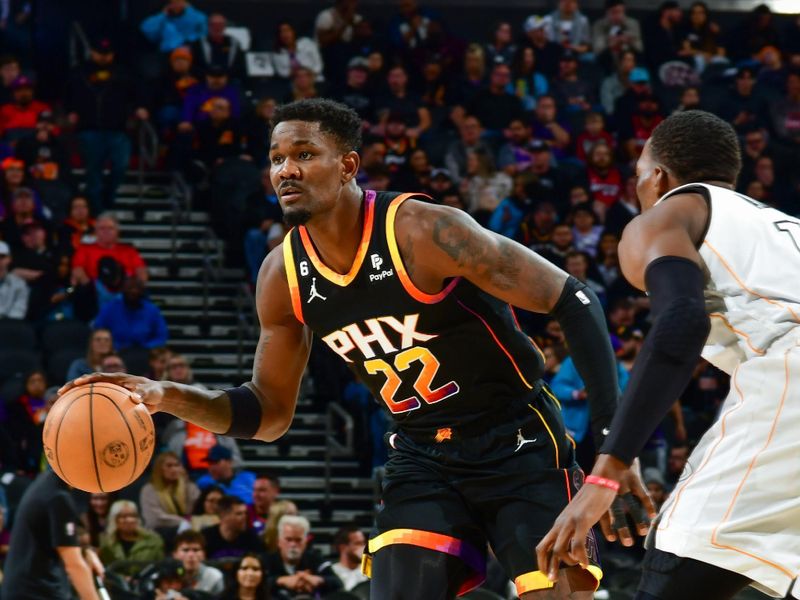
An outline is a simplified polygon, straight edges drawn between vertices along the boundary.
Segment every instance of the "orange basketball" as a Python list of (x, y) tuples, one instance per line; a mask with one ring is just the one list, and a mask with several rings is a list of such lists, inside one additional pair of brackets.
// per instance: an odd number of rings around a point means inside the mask
[(46, 419), (43, 432), (44, 451), (49, 463), (57, 475), (71, 486), (89, 492), (110, 492), (118, 490), (135, 481), (149, 464), (154, 450), (155, 438), (153, 421), (145, 406), (132, 400), (130, 391), (117, 385), (103, 382), (84, 385), (71, 389), (55, 402)]

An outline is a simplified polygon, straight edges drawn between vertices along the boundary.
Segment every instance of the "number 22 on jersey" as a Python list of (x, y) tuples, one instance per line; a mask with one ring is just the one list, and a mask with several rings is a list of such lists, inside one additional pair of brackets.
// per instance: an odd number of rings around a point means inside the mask
[[(416, 346), (401, 352), (394, 357), (393, 366), (382, 359), (374, 359), (365, 361), (364, 368), (371, 376), (380, 373), (387, 378), (380, 391), (381, 397), (393, 414), (408, 412), (418, 409), (421, 405), (420, 398), (427, 404), (434, 404), (458, 393), (460, 389), (456, 382), (451, 381), (435, 389), (431, 389), (435, 377), (440, 367), (440, 363), (428, 348)], [(402, 383), (402, 377), (397, 373), (407, 371), (414, 362), (421, 362), (421, 369), (413, 385), (414, 389), (420, 397), (413, 395), (407, 398), (399, 400), (395, 397)]]

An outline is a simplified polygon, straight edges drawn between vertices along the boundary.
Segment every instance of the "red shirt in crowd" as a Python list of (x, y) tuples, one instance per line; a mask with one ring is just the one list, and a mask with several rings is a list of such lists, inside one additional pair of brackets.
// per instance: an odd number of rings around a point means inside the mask
[(41, 112), (51, 110), (48, 104), (37, 100), (32, 100), (27, 106), (22, 106), (12, 103), (8, 103), (0, 106), (0, 134), (10, 129), (35, 129), (38, 117)]
[(621, 196), (623, 182), (620, 171), (616, 168), (612, 166), (604, 176), (590, 167), (587, 172), (592, 200), (601, 202), (607, 207), (613, 205)]
[(94, 243), (92, 244), (81, 244), (75, 253), (72, 263), (73, 268), (82, 267), (90, 279), (96, 280), (98, 275), (98, 263), (101, 258), (109, 256), (115, 259), (123, 266), (126, 276), (133, 276), (138, 268), (147, 266), (136, 249), (128, 244), (118, 243), (110, 248), (103, 248)]
[(576, 141), (576, 155), (581, 161), (586, 162), (587, 156), (592, 147), (599, 142), (605, 142), (611, 149), (615, 148), (616, 144), (614, 137), (609, 133), (603, 130), (598, 135), (593, 135), (587, 132), (584, 132), (579, 135)]

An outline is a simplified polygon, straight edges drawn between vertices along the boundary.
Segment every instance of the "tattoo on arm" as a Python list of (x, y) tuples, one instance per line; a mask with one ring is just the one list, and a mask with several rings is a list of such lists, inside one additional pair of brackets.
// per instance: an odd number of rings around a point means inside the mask
[(452, 217), (446, 215), (438, 218), (433, 225), (433, 241), (461, 267), (474, 272), (479, 276), (487, 276), (492, 284), (501, 290), (509, 290), (519, 285), (520, 275), (520, 267), (514, 257), (514, 244), (510, 241), (500, 238), (493, 239), (494, 243), (489, 243), (478, 238), (475, 234)]

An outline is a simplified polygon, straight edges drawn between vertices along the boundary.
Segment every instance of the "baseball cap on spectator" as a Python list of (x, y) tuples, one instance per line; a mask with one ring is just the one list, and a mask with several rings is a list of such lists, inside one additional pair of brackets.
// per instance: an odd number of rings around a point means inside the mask
[(347, 65), (347, 69), (361, 69), (368, 72), (368, 62), (366, 58), (359, 56), (351, 58)]
[(33, 88), (33, 83), (32, 79), (25, 75), (21, 75), (14, 79), (10, 86), (12, 90), (15, 90), (23, 88)]
[(657, 468), (653, 467), (649, 467), (643, 470), (643, 482), (647, 485), (651, 483), (655, 483), (661, 486), (662, 488), (665, 487), (665, 481), (663, 476)]
[(174, 60), (180, 58), (192, 61), (193, 57), (191, 51), (186, 47), (181, 46), (173, 50), (170, 55), (170, 60)]
[(109, 54), (114, 52), (113, 42), (107, 37), (98, 37), (92, 44), (92, 50), (98, 53), (103, 54)]
[(209, 450), (206, 458), (209, 463), (216, 462), (220, 460), (232, 460), (232, 452), (227, 448), (223, 446), (219, 445), (215, 445)]
[(15, 168), (20, 169), (24, 169), (25, 165), (24, 161), (13, 157), (7, 157), (0, 163), (0, 167), (4, 170)]
[(431, 179), (439, 178), (443, 178), (448, 180), (452, 180), (452, 176), (449, 170), (444, 168), (434, 168), (431, 172)]
[(530, 151), (535, 152), (545, 152), (550, 150), (549, 146), (544, 140), (538, 139), (534, 139), (529, 143), (528, 147)]
[(208, 68), (205, 75), (212, 77), (220, 77), (227, 76), (228, 74), (227, 70), (224, 66), (216, 64), (211, 64)]
[(629, 77), (629, 81), (632, 83), (650, 83), (650, 77), (648, 72), (645, 68), (641, 67), (636, 67), (631, 70)]
[(42, 110), (37, 117), (37, 123), (51, 123), (51, 124), (55, 123), (55, 117), (52, 111), (48, 110)]
[(10, 249), (7, 243), (3, 241), (0, 240), (0, 256), (9, 256), (10, 254)]
[(544, 17), (536, 15), (530, 15), (525, 21), (523, 25), (523, 30), (527, 33), (534, 30), (542, 29), (546, 27), (549, 21), (549, 17)]

